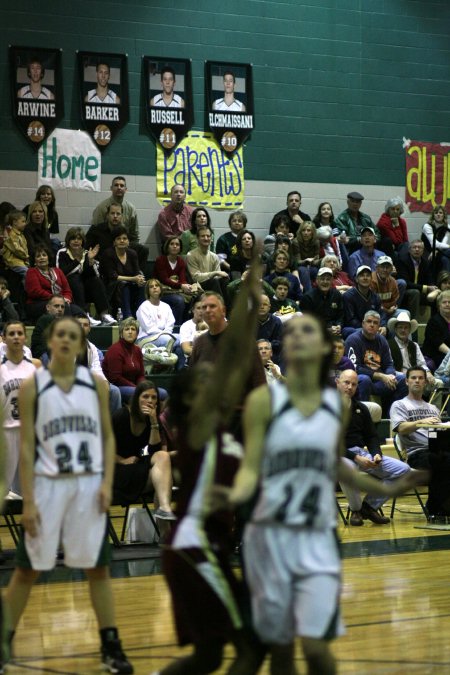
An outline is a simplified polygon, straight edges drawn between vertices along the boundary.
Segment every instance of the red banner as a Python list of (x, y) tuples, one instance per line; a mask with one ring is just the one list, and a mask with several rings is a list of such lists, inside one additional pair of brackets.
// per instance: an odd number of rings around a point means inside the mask
[(450, 174), (449, 167), (450, 143), (430, 143), (403, 139), (406, 152), (406, 177), (405, 200), (408, 204), (410, 211), (431, 212), (435, 206), (440, 205), (447, 207), (450, 196)]

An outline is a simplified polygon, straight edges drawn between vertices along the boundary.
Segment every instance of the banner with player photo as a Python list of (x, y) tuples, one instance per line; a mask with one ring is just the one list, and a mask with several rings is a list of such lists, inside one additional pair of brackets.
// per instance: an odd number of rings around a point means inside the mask
[(12, 108), (12, 113), (16, 123), (32, 146), (37, 149), (44, 140), (56, 127), (64, 115), (64, 105), (62, 77), (61, 49), (56, 49), (10, 46), (9, 50), (10, 62), (10, 81)]
[(84, 126), (100, 150), (103, 150), (109, 145), (120, 129), (129, 122), (129, 102), (127, 56), (123, 54), (110, 53), (77, 52), (81, 111), (81, 116)]
[(228, 63), (207, 61), (205, 65), (205, 100), (206, 128), (211, 130), (224, 151), (228, 153), (233, 153), (245, 142), (254, 127), (254, 109), (252, 68), (251, 64)]
[(147, 126), (151, 134), (166, 154), (170, 154), (178, 143), (185, 137), (192, 125), (193, 119), (193, 109), (191, 63), (190, 59), (181, 59), (143, 56), (143, 77), (146, 118)]

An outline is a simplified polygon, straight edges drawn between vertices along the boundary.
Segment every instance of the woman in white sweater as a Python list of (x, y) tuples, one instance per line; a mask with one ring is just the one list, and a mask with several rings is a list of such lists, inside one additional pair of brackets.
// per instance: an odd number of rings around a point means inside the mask
[(137, 344), (145, 338), (154, 337), (153, 343), (157, 346), (164, 346), (175, 339), (175, 341), (172, 351), (178, 356), (177, 369), (184, 367), (185, 362), (185, 358), (178, 338), (173, 335), (175, 320), (171, 307), (166, 303), (161, 301), (162, 285), (157, 279), (152, 278), (147, 281), (145, 288), (145, 297), (147, 298), (139, 307), (136, 314), (137, 319), (140, 325)]

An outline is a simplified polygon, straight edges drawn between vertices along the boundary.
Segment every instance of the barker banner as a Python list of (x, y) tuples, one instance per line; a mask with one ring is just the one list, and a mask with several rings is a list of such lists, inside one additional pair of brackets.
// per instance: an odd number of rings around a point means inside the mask
[(12, 114), (17, 124), (30, 143), (37, 148), (57, 125), (64, 115), (64, 105), (62, 83), (61, 50), (54, 49), (25, 47), (9, 46), (10, 60), (10, 81), (12, 108)]
[(206, 127), (210, 129), (225, 152), (232, 153), (238, 149), (245, 141), (254, 127), (254, 111), (252, 69), (251, 64), (240, 64), (206, 61), (205, 68)]
[(169, 156), (157, 145), (157, 199), (164, 205), (170, 202), (170, 192), (173, 184), (182, 184), (186, 191), (188, 205), (207, 206), (212, 208), (235, 209), (242, 207), (244, 199), (244, 179), (243, 152), (241, 148), (231, 156), (225, 153), (210, 133), (190, 131)]
[(145, 106), (147, 127), (156, 141), (163, 149), (166, 154), (170, 154), (175, 146), (183, 139), (192, 125), (193, 111), (191, 61), (187, 59), (180, 59), (143, 56), (143, 75)]
[(86, 129), (101, 150), (108, 146), (118, 132), (129, 120), (128, 78), (127, 59), (125, 54), (77, 52), (80, 88), (81, 118)]
[(38, 185), (49, 185), (55, 189), (62, 189), (66, 188), (83, 190), (100, 191), (101, 187), (101, 155), (98, 148), (87, 133), (83, 131), (75, 131), (64, 129), (56, 129), (48, 139), (41, 146), (38, 157)]
[(450, 198), (450, 143), (429, 143), (404, 139), (404, 146), (406, 150), (406, 201), (411, 211), (431, 212), (434, 207), (438, 205), (446, 207)]

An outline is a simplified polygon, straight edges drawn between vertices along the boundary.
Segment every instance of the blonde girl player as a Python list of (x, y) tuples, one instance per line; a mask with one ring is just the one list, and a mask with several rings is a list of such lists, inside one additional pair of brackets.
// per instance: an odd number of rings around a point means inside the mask
[(335, 675), (336, 665), (328, 641), (342, 632), (339, 616), (340, 576), (341, 567), (335, 532), (336, 524), (335, 491), (336, 480), (349, 481), (372, 493), (393, 495), (407, 489), (408, 480), (400, 480), (388, 488), (372, 478), (349, 470), (339, 459), (339, 447), (343, 429), (343, 408), (339, 393), (326, 385), (332, 358), (332, 338), (322, 323), (312, 315), (291, 318), (284, 326), (283, 352), (287, 367), (286, 384), (275, 382), (269, 387), (256, 388), (248, 397), (244, 417), (246, 445), (244, 458), (228, 498), (232, 506), (245, 502), (260, 488), (255, 507), (244, 535), (246, 577), (251, 590), (254, 626), (261, 640), (268, 645), (271, 653), (271, 675), (292, 675), (296, 673), (294, 662), (294, 637), (300, 635), (309, 675)]
[(22, 384), (19, 394), (19, 411), (21, 420), (19, 469), (23, 499), (22, 524), (26, 533), (18, 547), (16, 568), (4, 595), (4, 602), (11, 631), (9, 636), (11, 640), (27, 603), (32, 586), (41, 571), (53, 569), (60, 540), (63, 546), (65, 565), (84, 569), (89, 583), (91, 600), (99, 625), (103, 666), (112, 673), (132, 673), (133, 669), (122, 649), (116, 626), (113, 596), (109, 576), (109, 555), (106, 531), (106, 513), (110, 504), (115, 455), (115, 446), (108, 409), (108, 393), (104, 383), (84, 367), (74, 363), (83, 346), (84, 335), (79, 322), (69, 316), (54, 320), (49, 329), (48, 345), (52, 356), (47, 368), (41, 368)]
[(10, 320), (3, 327), (3, 342), (6, 348), (4, 355), (0, 357), (0, 405), (3, 412), (3, 424), (5, 436), (6, 447), (5, 478), (8, 489), (19, 493), (19, 483), (16, 475), (19, 461), (20, 435), (20, 418), (18, 402), (19, 390), (23, 381), (31, 376), (41, 364), (40, 360), (25, 356), (24, 349), (26, 334), (24, 324), (17, 320)]

